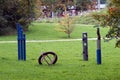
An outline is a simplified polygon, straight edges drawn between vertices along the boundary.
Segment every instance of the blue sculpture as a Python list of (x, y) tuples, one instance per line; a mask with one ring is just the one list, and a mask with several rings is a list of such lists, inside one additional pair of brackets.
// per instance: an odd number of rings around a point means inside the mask
[(18, 34), (17, 38), (18, 42), (18, 60), (22, 60), (26, 61), (26, 37), (24, 33), (23, 35), (22, 25), (21, 27), (20, 23), (16, 23), (17, 29), (17, 34)]

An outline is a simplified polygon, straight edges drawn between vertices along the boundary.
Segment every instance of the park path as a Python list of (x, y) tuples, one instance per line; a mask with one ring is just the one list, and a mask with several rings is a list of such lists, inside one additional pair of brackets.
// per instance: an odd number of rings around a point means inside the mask
[[(62, 42), (75, 41), (81, 41), (83, 39), (61, 39), (57, 40), (28, 40), (25, 42), (30, 43), (37, 43), (42, 42), (40, 43), (47, 42)], [(17, 39), (16, 41), (0, 41), (1, 45), (3, 43), (17, 43)], [(88, 40), (97, 40), (97, 38), (88, 38)]]

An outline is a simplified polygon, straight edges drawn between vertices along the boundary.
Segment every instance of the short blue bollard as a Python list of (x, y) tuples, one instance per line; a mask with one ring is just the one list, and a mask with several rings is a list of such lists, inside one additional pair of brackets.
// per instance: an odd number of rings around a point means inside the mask
[(101, 50), (99, 49), (97, 49), (97, 64), (101, 64)]
[(22, 42), (23, 46), (23, 60), (26, 60), (26, 37), (24, 33), (23, 35), (23, 44)]

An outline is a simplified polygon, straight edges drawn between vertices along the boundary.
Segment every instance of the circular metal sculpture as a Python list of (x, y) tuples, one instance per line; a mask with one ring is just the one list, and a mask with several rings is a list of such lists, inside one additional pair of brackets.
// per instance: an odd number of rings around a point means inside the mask
[(51, 65), (56, 63), (58, 58), (57, 57), (56, 53), (52, 52), (45, 52), (41, 54), (38, 60), (38, 63), (42, 65), (42, 64), (46, 64)]

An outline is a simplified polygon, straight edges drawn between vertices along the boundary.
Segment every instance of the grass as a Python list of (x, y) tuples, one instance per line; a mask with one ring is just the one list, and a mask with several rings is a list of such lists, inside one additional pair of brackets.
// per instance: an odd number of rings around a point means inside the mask
[[(34, 24), (29, 27), (29, 31), (27, 33), (26, 31), (26, 36), (27, 40), (39, 40), (54, 39), (67, 39), (67, 34), (66, 34), (63, 32), (59, 32), (55, 30), (55, 24), (53, 23), (32, 23)], [(91, 38), (91, 37), (95, 37), (97, 36), (96, 33), (96, 28), (93, 28), (93, 25), (86, 25), (80, 24), (76, 24), (75, 27), (75, 29), (71, 35), (71, 39), (77, 39), (82, 37), (82, 33), (85, 32), (89, 33), (88, 34), (88, 37)], [(9, 40), (17, 40), (17, 33), (16, 35), (10, 36), (0, 36), (0, 41)], [(105, 28), (101, 28), (101, 35), (104, 36), (107, 32)]]
[[(120, 56), (119, 55), (120, 49), (118, 48), (114, 48), (115, 40), (113, 40), (107, 43), (106, 43), (102, 41), (102, 65), (97, 65), (96, 62), (96, 41), (89, 41), (88, 44), (89, 57), (89, 61), (83, 61), (82, 48), (82, 43), (81, 41), (61, 42), (54, 42), (34, 43), (27, 43), (27, 61), (18, 61), (17, 58), (17, 44), (15, 43), (1, 43), (0, 46), (0, 80), (89, 80), (116, 80), (120, 79), (120, 64), (119, 60)], [(39, 40), (46, 39), (61, 39), (65, 38), (66, 40), (66, 35), (63, 33), (57, 32), (51, 29), (55, 28), (54, 27), (54, 24), (48, 24), (40, 23), (42, 24), (34, 23), (34, 26), (30, 26), (29, 32), (26, 33), (27, 39), (28, 40), (32, 40), (41, 39)], [(38, 59), (41, 53), (48, 51), (54, 51), (58, 56), (58, 60), (56, 64), (51, 66), (45, 65), (39, 65), (38, 63)], [(96, 37), (96, 29), (92, 27), (92, 25), (87, 26), (85, 25), (77, 25), (77, 26), (73, 34), (72, 33), (72, 38), (81, 38), (81, 34), (85, 31), (89, 33), (89, 37)], [(0, 40), (16, 40), (16, 35), (12, 36), (4, 36), (0, 37)], [(101, 28), (101, 32), (102, 36), (105, 34), (107, 29), (105, 29)]]
[[(75, 41), (73, 42), (62, 42), (36, 43), (27, 43), (27, 61), (18, 61), (17, 58), (17, 50), (16, 43), (14, 44), (6, 44), (0, 45), (0, 79), (3, 80), (41, 80), (39, 79), (46, 80), (88, 80), (118, 80), (120, 77), (120, 65), (119, 58), (120, 58), (119, 54), (119, 50), (117, 47), (115, 50), (114, 46), (114, 42), (116, 41), (111, 41), (111, 43), (106, 43), (102, 42), (102, 65), (97, 65), (96, 62), (96, 42), (94, 41), (89, 41), (89, 61), (83, 61), (82, 50), (82, 45), (81, 41)], [(44, 51), (55, 51), (58, 56), (58, 60), (56, 64), (51, 66), (43, 65), (39, 65), (37, 60), (42, 52), (46, 52)], [(7, 48), (10, 47), (12, 48)]]
[[(62, 38), (67, 39), (67, 34), (66, 34), (63, 32), (59, 32), (55, 30), (55, 26), (56, 28), (55, 24), (47, 23), (47, 26), (46, 23), (40, 23), (42, 24), (36, 23), (32, 24), (35, 26), (30, 26), (29, 32), (27, 34), (27, 38), (30, 39), (31, 39), (31, 37), (32, 35), (32, 39), (36, 40), (37, 39), (64, 39)], [(93, 25), (88, 25), (76, 24), (75, 27), (75, 29), (71, 35), (71, 38), (77, 39), (75, 38), (81, 38), (82, 37), (82, 33), (85, 32), (87, 32), (90, 38), (91, 37), (96, 37), (96, 28), (93, 28)], [(101, 28), (101, 34), (104, 35), (106, 34), (106, 30), (108, 29)]]

